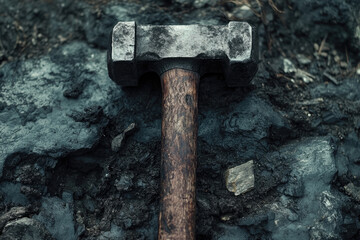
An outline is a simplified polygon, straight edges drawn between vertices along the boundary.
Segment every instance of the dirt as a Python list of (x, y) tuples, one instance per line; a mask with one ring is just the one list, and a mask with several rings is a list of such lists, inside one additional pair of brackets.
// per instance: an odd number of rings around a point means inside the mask
[[(208, 133), (206, 126), (200, 127), (198, 153), (197, 190), (197, 239), (220, 239), (223, 230), (218, 227), (223, 223), (246, 228), (254, 239), (271, 239), (271, 232), (267, 224), (276, 217), (262, 207), (279, 200), (282, 195), (278, 189), (286, 185), (291, 177), (291, 160), (277, 153), (282, 146), (302, 138), (329, 136), (333, 139), (336, 159), (340, 158), (341, 149), (346, 148), (350, 134), (354, 132), (358, 137), (360, 125), (360, 95), (347, 95), (347, 91), (360, 88), (358, 69), (360, 61), (360, 54), (351, 36), (353, 24), (334, 21), (346, 15), (349, 22), (359, 21), (348, 8), (353, 2), (347, 1), (336, 10), (337, 1), (331, 1), (324, 9), (322, 4), (304, 5), (285, 1), (264, 1), (261, 9), (253, 1), (250, 6), (261, 15), (250, 18), (253, 23), (258, 26), (261, 62), (258, 74), (250, 86), (234, 89), (227, 88), (221, 76), (208, 76), (201, 82), (199, 101), (199, 123), (205, 122), (210, 116), (217, 120), (221, 130), (217, 133)], [(109, 119), (97, 143), (90, 150), (74, 152), (60, 159), (33, 154), (15, 154), (12, 163), (5, 166), (1, 181), (22, 183), (21, 191), (28, 199), (27, 203), (37, 210), (41, 208), (41, 198), (45, 196), (64, 198), (64, 193), (72, 193), (71, 205), (79, 239), (105, 239), (107, 232), (117, 232), (115, 225), (121, 228), (117, 233), (125, 239), (148, 239), (156, 235), (160, 174), (160, 138), (150, 139), (152, 129), (139, 127), (125, 139), (119, 152), (111, 152), (111, 141), (133, 122), (141, 122), (143, 127), (161, 119), (161, 87), (156, 75), (146, 75), (138, 89), (124, 88), (126, 105), (135, 104), (135, 108), (127, 107), (120, 110), (115, 118)], [(75, 4), (71, 1), (20, 1), (11, 4), (5, 0), (0, 0), (0, 43), (0, 66), (13, 62), (40, 57), (63, 45), (76, 40), (84, 41), (96, 48), (105, 49), (104, 38), (94, 40), (89, 33), (91, 26), (105, 24), (108, 29), (116, 19), (106, 14), (105, 5), (134, 4), (133, 10), (144, 14), (144, 18), (152, 18), (150, 23), (186, 22), (190, 19), (213, 18), (226, 23), (226, 17), (245, 1), (226, 1), (199, 9), (163, 1), (142, 1), (84, 0)], [(255, 175), (256, 183), (253, 190), (236, 197), (225, 188), (223, 172), (230, 167), (244, 163), (251, 159), (256, 159)], [(96, 124), (104, 117), (102, 107), (94, 106), (83, 112), (74, 112), (71, 116), (75, 121)], [(350, 183), (360, 186), (356, 173), (349, 171), (334, 178), (330, 186), (347, 195), (344, 187)], [(260, 119), (255, 125), (256, 129), (250, 129), (247, 135), (238, 129), (244, 117), (254, 119), (268, 108), (274, 108), (274, 113), (269, 110), (268, 123)], [(356, 223), (339, 225), (339, 235), (344, 239), (353, 239), (360, 236)], [(352, 219), (359, 219), (360, 213), (356, 197), (351, 196), (348, 208), (342, 209), (342, 214)], [(64, 96), (70, 99), (77, 99), (82, 93), (84, 86), (83, 82), (76, 81), (65, 90)], [(289, 59), (296, 68), (305, 72), (306, 80), (296, 72), (286, 72), (283, 66), (285, 59)], [(236, 109), (244, 102), (261, 106), (257, 109), (247, 107)], [(308, 35), (312, 21), (316, 23), (316, 33)], [(5, 213), (12, 204), (1, 203), (1, 212)], [(228, 114), (239, 123), (234, 127), (227, 119)], [(301, 62), (299, 54), (305, 55), (310, 61), (306, 63)], [(275, 122), (279, 112), (285, 121)], [(245, 108), (247, 116), (237, 116)], [(307, 18), (304, 13), (304, 9), (311, 9)], [(334, 31), (345, 33), (336, 37)]]

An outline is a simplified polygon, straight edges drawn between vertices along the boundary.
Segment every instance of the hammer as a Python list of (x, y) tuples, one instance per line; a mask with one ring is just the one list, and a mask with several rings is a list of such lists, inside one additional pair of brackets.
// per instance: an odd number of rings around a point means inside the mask
[(196, 177), (196, 154), (197, 138), (198, 90), (200, 77), (206, 73), (223, 73), (228, 86), (234, 87), (247, 85), (257, 72), (258, 55), (257, 50), (256, 35), (253, 27), (245, 22), (236, 22), (232, 21), (225, 25), (208, 26), (204, 25), (143, 25), (139, 26), (134, 22), (118, 22), (112, 30), (110, 47), (108, 53), (108, 70), (110, 78), (120, 85), (125, 86), (137, 86), (139, 77), (143, 74), (149, 72), (155, 72), (160, 76), (162, 91), (162, 139), (161, 162), (161, 188), (158, 239), (195, 239), (195, 211), (196, 201), (195, 197)]

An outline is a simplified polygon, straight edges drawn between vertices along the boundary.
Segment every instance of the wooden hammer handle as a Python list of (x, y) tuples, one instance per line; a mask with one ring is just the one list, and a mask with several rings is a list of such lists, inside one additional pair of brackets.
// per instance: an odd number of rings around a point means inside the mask
[(161, 170), (161, 192), (158, 239), (163, 240), (184, 239), (188, 240), (195, 239), (195, 210), (196, 202), (195, 198), (196, 176), (196, 157), (197, 135), (198, 93), (199, 73), (181, 69), (171, 69), (161, 75), (161, 80), (163, 96), (162, 101), (162, 137)]

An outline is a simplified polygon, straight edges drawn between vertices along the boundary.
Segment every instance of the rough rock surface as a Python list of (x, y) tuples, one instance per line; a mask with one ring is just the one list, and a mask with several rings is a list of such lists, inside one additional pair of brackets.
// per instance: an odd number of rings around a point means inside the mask
[(356, 1), (352, 0), (328, 0), (314, 1), (310, 0), (298, 1), (291, 1), (303, 14), (298, 19), (295, 25), (296, 32), (299, 34), (306, 34), (312, 39), (321, 39), (326, 36), (321, 35), (326, 31), (330, 40), (339, 44), (344, 44), (351, 42), (353, 47), (359, 49), (360, 45), (359, 30), (360, 24), (358, 20), (360, 16), (359, 12), (360, 8)]
[[(202, 78), (199, 91), (199, 122), (197, 188), (197, 239), (360, 239), (360, 208), (358, 203), (360, 182), (359, 152), (360, 106), (358, 64), (360, 60), (358, 46), (359, 6), (356, 0), (276, 1), (232, 1), (192, 0), (134, 1), (107, 0), (55, 1), (17, 1), (0, 0), (0, 141), (0, 235), (9, 239), (26, 235), (30, 239), (156, 239), (160, 172), (161, 126), (161, 87), (158, 77), (151, 74), (142, 77), (138, 88), (121, 88), (108, 79), (106, 65), (106, 48), (111, 27), (118, 21), (136, 20), (139, 24), (224, 24), (229, 20), (249, 20), (257, 27), (259, 34), (260, 59), (259, 72), (250, 86), (236, 89), (228, 88), (220, 75), (208, 75)], [(254, 189), (237, 196), (227, 190), (224, 175), (226, 170), (250, 161), (254, 162)], [(131, 134), (124, 134), (124, 128), (136, 124)]]
[(75, 226), (73, 214), (72, 201), (70, 203), (56, 197), (52, 198), (47, 198), (42, 198), (41, 206), (39, 214), (34, 216), (33, 218), (42, 223), (45, 227), (52, 235), (55, 239), (66, 239), (73, 240), (77, 239), (79, 234), (75, 230)]
[[(313, 139), (305, 139), (299, 143), (295, 143), (284, 147), (280, 150), (281, 154), (287, 155), (290, 161), (292, 171), (289, 176), (295, 180), (290, 180), (286, 185), (280, 188), (285, 193), (282, 197), (280, 202), (271, 204), (269, 207), (275, 212), (275, 220), (276, 226), (272, 234), (272, 239), (284, 239), (288, 238), (295, 239), (337, 239), (341, 237), (335, 232), (342, 220), (340, 208), (344, 204), (343, 197), (339, 192), (331, 189), (330, 184), (336, 173), (336, 167), (331, 144), (329, 138), (317, 138)], [(295, 187), (302, 188), (302, 194), (289, 194), (288, 191)], [(286, 196), (286, 194), (296, 198), (294, 200)]]
[(1, 240), (16, 240), (20, 239), (25, 240), (31, 240), (35, 239), (40, 240), (55, 240), (55, 238), (37, 221), (33, 219), (25, 217), (8, 223), (4, 228), (3, 232), (0, 237)]
[[(83, 43), (75, 42), (58, 49), (48, 56), (38, 59), (21, 62), (14, 62), (4, 66), (1, 70), (1, 91), (0, 100), (1, 104), (0, 123), (0, 175), (1, 177), (4, 161), (13, 162), (15, 157), (12, 153), (32, 153), (54, 157), (60, 157), (68, 153), (84, 149), (90, 149), (99, 139), (101, 128), (107, 124), (107, 118), (115, 115), (120, 106), (116, 104), (121, 95), (121, 90), (112, 82), (108, 80), (106, 67), (104, 63), (105, 53), (88, 47)], [(81, 83), (81, 93), (76, 100), (66, 97), (62, 94)]]

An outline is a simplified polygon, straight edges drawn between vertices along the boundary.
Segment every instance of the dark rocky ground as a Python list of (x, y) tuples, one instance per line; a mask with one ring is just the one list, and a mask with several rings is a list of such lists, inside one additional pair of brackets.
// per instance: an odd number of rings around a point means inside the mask
[[(357, 0), (339, 0), (217, 1), (213, 0), (133, 1), (58, 1), (52, 0), (20, 1), (0, 0), (0, 230), (2, 239), (156, 239), (159, 191), (160, 138), (161, 118), (161, 86), (155, 75), (145, 75), (139, 88), (121, 88), (108, 79), (105, 59), (107, 39), (111, 28), (117, 21), (135, 20), (139, 23), (160, 24), (194, 23), (211, 24), (225, 24), (230, 20), (246, 20), (258, 27), (261, 62), (259, 72), (250, 86), (236, 89), (227, 88), (221, 76), (209, 75), (203, 78), (200, 85), (197, 190), (197, 239), (360, 239), (360, 141), (359, 137), (360, 119), (360, 6)], [(226, 189), (224, 175), (226, 169), (254, 160), (255, 188), (236, 197)]]

